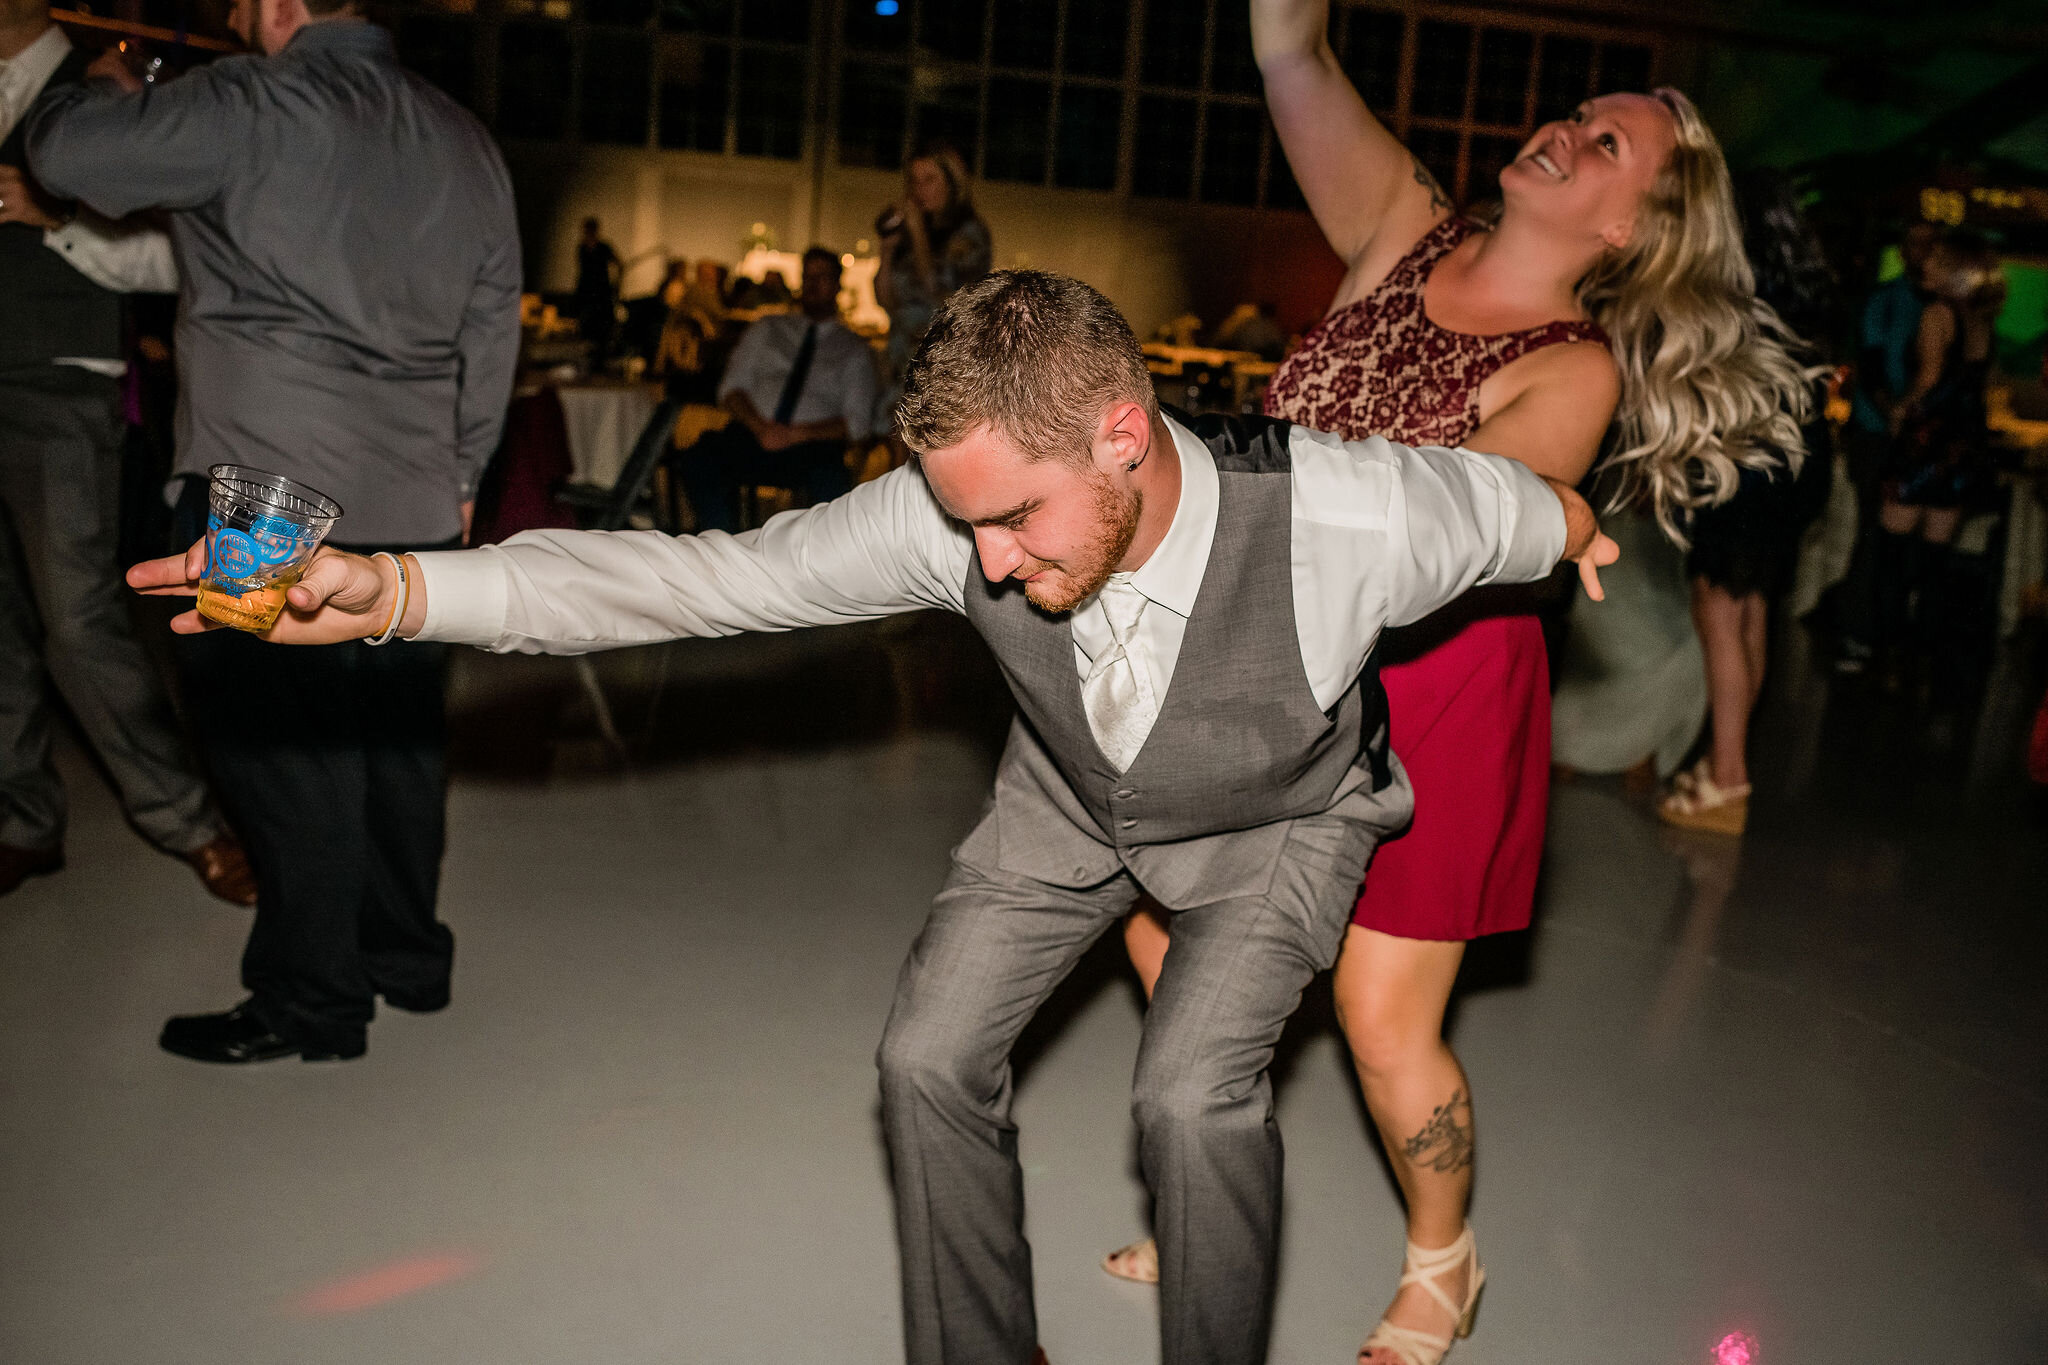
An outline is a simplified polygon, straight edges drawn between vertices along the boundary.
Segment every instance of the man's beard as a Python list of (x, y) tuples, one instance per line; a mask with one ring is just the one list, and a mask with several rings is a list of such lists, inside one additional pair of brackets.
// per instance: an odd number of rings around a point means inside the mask
[(1107, 476), (1099, 476), (1094, 488), (1099, 524), (1095, 538), (1081, 554), (1067, 564), (1046, 566), (1051, 570), (1046, 581), (1024, 585), (1027, 598), (1038, 608), (1055, 614), (1069, 612), (1100, 590), (1125, 557), (1136, 535), (1142, 508), (1142, 495), (1135, 490), (1121, 496)]

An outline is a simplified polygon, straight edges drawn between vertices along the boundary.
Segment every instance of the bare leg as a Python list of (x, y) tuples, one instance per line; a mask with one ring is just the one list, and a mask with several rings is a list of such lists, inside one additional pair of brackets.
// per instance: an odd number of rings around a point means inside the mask
[[(1407, 1240), (1433, 1250), (1454, 1243), (1463, 1231), (1472, 1182), (1474, 1127), (1469, 1081), (1442, 1035), (1445, 1009), (1466, 944), (1404, 939), (1354, 925), (1349, 930), (1334, 976), (1335, 1003), (1370, 1111), (1407, 1204)], [(1397, 1294), (1385, 1317), (1395, 1325), (1448, 1336), (1453, 1326), (1438, 1303), (1413, 1286)], [(1469, 1269), (1458, 1269), (1438, 1282), (1454, 1301), (1463, 1301)]]
[(1742, 633), (1745, 657), (1750, 674), (1749, 713), (1753, 714), (1764, 680), (1768, 654), (1769, 603), (1761, 593), (1750, 593), (1739, 599), (1742, 615)]
[(1694, 578), (1692, 586), (1693, 615), (1704, 653), (1712, 720), (1712, 773), (1714, 784), (1723, 788), (1737, 788), (1747, 783), (1746, 748), (1748, 718), (1754, 695), (1745, 644), (1743, 602), (1702, 578)]

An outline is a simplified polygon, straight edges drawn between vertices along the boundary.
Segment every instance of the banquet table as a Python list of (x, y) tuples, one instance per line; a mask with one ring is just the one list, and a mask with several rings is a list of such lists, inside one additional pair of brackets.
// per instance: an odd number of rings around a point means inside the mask
[(573, 481), (608, 488), (616, 482), (627, 461), (637, 437), (658, 406), (663, 392), (660, 384), (590, 381), (560, 386), (557, 390), (566, 426)]

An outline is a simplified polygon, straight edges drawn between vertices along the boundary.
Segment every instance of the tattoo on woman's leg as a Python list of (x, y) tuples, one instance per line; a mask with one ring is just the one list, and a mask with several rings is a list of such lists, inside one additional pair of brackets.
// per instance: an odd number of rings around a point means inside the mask
[(1470, 1100), (1460, 1087), (1445, 1104), (1435, 1109), (1431, 1121), (1403, 1143), (1404, 1153), (1411, 1162), (1441, 1174), (1450, 1174), (1469, 1168), (1473, 1160), (1474, 1142)]

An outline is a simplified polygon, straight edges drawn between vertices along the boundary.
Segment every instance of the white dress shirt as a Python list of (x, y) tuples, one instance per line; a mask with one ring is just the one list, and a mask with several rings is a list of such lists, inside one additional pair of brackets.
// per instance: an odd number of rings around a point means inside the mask
[(817, 323), (801, 312), (763, 317), (749, 327), (733, 351), (717, 392), (721, 402), (733, 391), (744, 392), (763, 418), (772, 418), (808, 329), (817, 328), (818, 335), (812, 361), (790, 421), (797, 425), (844, 419), (849, 440), (861, 440), (871, 433), (877, 386), (875, 358), (867, 343), (834, 318)]
[[(974, 549), (970, 529), (944, 512), (913, 462), (826, 504), (777, 516), (755, 532), (674, 537), (657, 532), (529, 532), (481, 550), (419, 554), (429, 605), (419, 639), (471, 644), (500, 652), (570, 653), (671, 639), (851, 622), (929, 606), (961, 612)], [(1458, 450), (1406, 447), (1378, 438), (1352, 443), (1297, 427), (1292, 431), (1292, 592), (1303, 667), (1317, 703), (1327, 710), (1352, 686), (1383, 627), (1416, 621), (1478, 583), (1539, 580), (1558, 561), (1566, 544), (1562, 504), (1543, 481), (1515, 460)], [(1209, 557), (1219, 510), (1218, 471), (1205, 444), (1168, 418), (1182, 466), (1182, 496), (1161, 546), (1127, 580), (1148, 599), (1129, 652), (1155, 696), (1167, 692)], [(1077, 675), (1087, 677), (1092, 653), (1108, 647), (1112, 637), (1096, 598), (1071, 613)]]
[[(61, 253), (72, 266), (95, 283), (114, 292), (177, 292), (179, 279), (167, 234), (139, 218), (115, 223), (84, 208), (64, 226), (44, 230), (44, 245)], [(0, 139), (7, 137), (24, 116), (73, 47), (61, 29), (52, 24), (37, 40), (10, 59), (0, 60)], [(101, 358), (58, 358), (55, 363), (118, 376), (126, 370), (123, 362)]]

